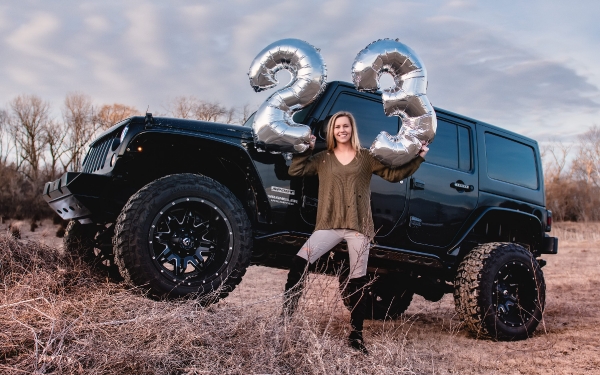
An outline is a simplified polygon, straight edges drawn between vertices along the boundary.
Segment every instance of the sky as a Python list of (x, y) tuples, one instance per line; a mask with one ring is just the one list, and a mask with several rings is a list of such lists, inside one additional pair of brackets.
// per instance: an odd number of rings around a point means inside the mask
[[(517, 132), (540, 141), (571, 141), (594, 125), (600, 125), (600, 2), (596, 0), (559, 1), (537, 0), (502, 0), (490, 1), (456, 0), (406, 1), (396, 0), (313, 0), (293, 1), (279, 0), (127, 1), (21, 0), (0, 2), (0, 108), (8, 109), (8, 103), (19, 94), (35, 94), (48, 101), (58, 117), (65, 97), (70, 92), (82, 92), (91, 96), (97, 105), (117, 103), (131, 105), (142, 111), (164, 113), (169, 102), (179, 96), (192, 96), (231, 107), (258, 107), (273, 91), (255, 93), (249, 84), (247, 74), (251, 61), (266, 45), (283, 38), (302, 39), (319, 48), (327, 66), (329, 80), (351, 81), (351, 66), (358, 52), (378, 38), (396, 38), (413, 49), (425, 64), (428, 74), (428, 97), (433, 105)], [(288, 76), (280, 73), (281, 83), (286, 85)]]

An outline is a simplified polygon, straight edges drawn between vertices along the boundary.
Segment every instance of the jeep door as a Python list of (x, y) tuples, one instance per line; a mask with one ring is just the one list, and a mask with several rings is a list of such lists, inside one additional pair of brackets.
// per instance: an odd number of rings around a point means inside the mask
[(407, 235), (411, 242), (428, 246), (443, 247), (450, 244), (469, 215), (477, 205), (478, 199), (478, 179), (477, 166), (473, 159), (475, 147), (475, 125), (471, 123), (436, 109), (438, 124), (436, 135), (424, 162), (417, 171), (410, 179), (410, 197), (408, 207)]
[[(315, 152), (326, 149), (326, 135), (328, 119), (337, 111), (347, 111), (352, 113), (356, 120), (361, 146), (365, 148), (369, 148), (379, 133), (384, 130), (393, 135), (397, 134), (399, 127), (399, 117), (387, 117), (384, 112), (380, 95), (364, 93), (360, 93), (355, 90), (340, 85), (319, 117), (320, 120), (315, 127), (317, 141)], [(390, 233), (404, 213), (406, 204), (407, 184), (406, 180), (396, 183), (391, 183), (374, 174), (371, 181), (371, 206), (375, 228), (378, 237), (382, 237)], [(304, 220), (309, 223), (314, 224), (316, 219), (316, 213), (318, 186), (318, 180), (314, 178), (304, 178), (301, 214)]]

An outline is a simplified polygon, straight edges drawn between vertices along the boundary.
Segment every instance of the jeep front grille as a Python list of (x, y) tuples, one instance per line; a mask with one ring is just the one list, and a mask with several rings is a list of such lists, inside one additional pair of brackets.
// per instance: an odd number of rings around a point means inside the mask
[(82, 165), (84, 173), (92, 173), (101, 169), (105, 166), (107, 156), (111, 148), (114, 139), (118, 136), (119, 132), (109, 134), (104, 137), (98, 141), (91, 147), (86, 156), (84, 160)]

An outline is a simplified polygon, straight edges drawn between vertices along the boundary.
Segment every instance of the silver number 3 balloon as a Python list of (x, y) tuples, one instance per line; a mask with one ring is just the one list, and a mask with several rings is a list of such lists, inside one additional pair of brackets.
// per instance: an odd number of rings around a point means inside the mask
[[(387, 116), (399, 116), (402, 120), (403, 125), (398, 134), (392, 135), (382, 131), (376, 138), (370, 149), (372, 155), (386, 165), (396, 167), (407, 163), (417, 155), (422, 145), (432, 142), (436, 132), (437, 122), (435, 113), (426, 95), (427, 81), (425, 67), (412, 49), (396, 40), (382, 39), (370, 44), (358, 54), (352, 67), (352, 77), (356, 88), (361, 91), (378, 91), (381, 74), (388, 73), (394, 78), (395, 86), (382, 92), (384, 111)], [(323, 92), (326, 82), (326, 67), (318, 49), (306, 42), (296, 39), (284, 39), (273, 43), (261, 51), (253, 61), (248, 74), (251, 86), (258, 92), (277, 86), (276, 73), (282, 69), (286, 69), (293, 75), (290, 83), (270, 96), (256, 112), (253, 123), (254, 140), (257, 148), (273, 152), (304, 152), (309, 146), (311, 130), (308, 126), (295, 123), (292, 118), (293, 114), (311, 103)]]
[(352, 77), (356, 88), (361, 91), (373, 92), (379, 90), (379, 80), (382, 74), (387, 73), (393, 77), (395, 84), (392, 88), (383, 91), (382, 96), (384, 111), (387, 116), (399, 116), (402, 120), (402, 127), (397, 135), (392, 135), (382, 131), (376, 138), (370, 149), (373, 156), (384, 164), (391, 166), (400, 166), (412, 160), (419, 152), (423, 144), (428, 144), (433, 141), (437, 126), (437, 120), (433, 107), (426, 96), (427, 82), (427, 76), (425, 66), (413, 50), (397, 40), (383, 39), (372, 43), (359, 52), (352, 67)]
[(318, 97), (325, 87), (326, 81), (326, 66), (318, 49), (306, 42), (296, 39), (283, 39), (269, 45), (256, 56), (251, 65), (248, 73), (251, 86), (258, 92), (277, 86), (276, 73), (280, 70), (285, 69), (289, 71), (292, 76), (290, 83), (270, 96), (259, 108), (254, 116), (253, 127), (255, 143), (257, 148), (273, 152), (288, 152), (297, 153), (305, 151), (309, 146), (311, 131), (310, 127), (294, 122), (292, 118), (293, 114), (308, 105)]

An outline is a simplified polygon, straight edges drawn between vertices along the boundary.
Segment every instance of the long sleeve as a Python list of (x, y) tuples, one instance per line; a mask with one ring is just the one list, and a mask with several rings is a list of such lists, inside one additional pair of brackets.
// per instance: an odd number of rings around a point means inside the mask
[(288, 174), (293, 177), (309, 176), (317, 174), (319, 165), (322, 161), (323, 157), (323, 152), (320, 152), (312, 156), (312, 150), (309, 149), (303, 153), (293, 155), (292, 163), (288, 170)]
[(378, 175), (384, 179), (390, 182), (398, 182), (411, 175), (419, 168), (421, 164), (424, 160), (421, 156), (417, 156), (416, 158), (405, 164), (399, 167), (392, 168), (386, 166), (377, 160), (368, 153), (371, 158), (371, 165), (373, 173)]

